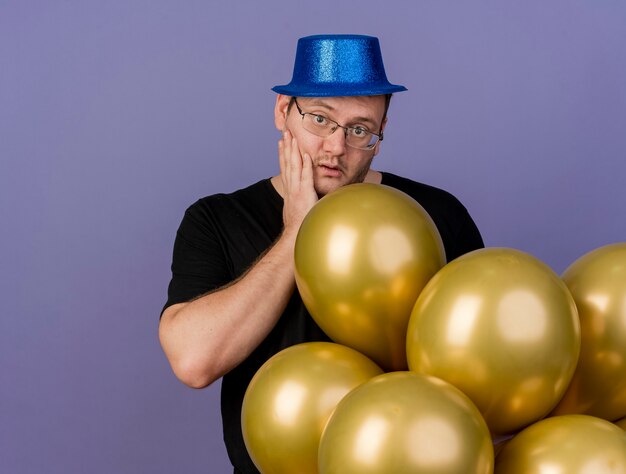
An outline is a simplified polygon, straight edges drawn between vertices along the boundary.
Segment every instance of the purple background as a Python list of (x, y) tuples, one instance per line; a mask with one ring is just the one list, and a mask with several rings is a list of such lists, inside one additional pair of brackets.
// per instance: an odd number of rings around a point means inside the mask
[(228, 472), (228, 465), (221, 439), (218, 397), (219, 383), (201, 392), (186, 388), (172, 375), (157, 341), (158, 314), (165, 299), (173, 237), (185, 208), (202, 195), (238, 188), (278, 172), (271, 86), (290, 81), (297, 37), (320, 33), (357, 33), (379, 35), (389, 79), (410, 89), (393, 99), (384, 145), (373, 166), (446, 188), (461, 198), (477, 221), (487, 245), (519, 248), (539, 257), (559, 273), (582, 254), (608, 243), (626, 240), (626, 3), (621, 0), (420, 2), (170, 1), (14, 1), (0, 1), (0, 257), (2, 304), (0, 323), (0, 473), (173, 473)]

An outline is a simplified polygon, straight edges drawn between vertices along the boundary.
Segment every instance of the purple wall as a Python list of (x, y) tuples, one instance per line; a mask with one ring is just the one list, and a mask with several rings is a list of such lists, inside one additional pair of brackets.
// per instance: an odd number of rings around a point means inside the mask
[(621, 0), (586, 1), (354, 2), (235, 1), (227, 2), (146, 0), (125, 2), (0, 0), (0, 261), (3, 310), (0, 325), (0, 473), (220, 473), (228, 470), (220, 433), (218, 385), (196, 392), (175, 381), (157, 342), (157, 321), (165, 297), (174, 234), (185, 207), (202, 195), (231, 190), (278, 172), (271, 86), (289, 81), (297, 37), (318, 33), (360, 33), (380, 36), (389, 79), (410, 89), (394, 98), (384, 144), (374, 166), (448, 189), (461, 198), (473, 214), (489, 246), (508, 246), (530, 252), (560, 272), (582, 254), (606, 243), (626, 240), (626, 3)]

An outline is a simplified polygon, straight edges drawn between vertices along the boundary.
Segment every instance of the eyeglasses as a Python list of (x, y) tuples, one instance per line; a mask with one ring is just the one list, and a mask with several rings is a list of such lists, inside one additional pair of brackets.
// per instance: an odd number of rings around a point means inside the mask
[(345, 127), (323, 115), (303, 112), (295, 98), (294, 101), (298, 111), (302, 118), (303, 129), (319, 137), (327, 137), (333, 134), (339, 128), (343, 129), (347, 145), (357, 149), (366, 150), (372, 149), (378, 142), (383, 140), (383, 134), (382, 130), (377, 134), (369, 131), (363, 127), (359, 126), (355, 127)]

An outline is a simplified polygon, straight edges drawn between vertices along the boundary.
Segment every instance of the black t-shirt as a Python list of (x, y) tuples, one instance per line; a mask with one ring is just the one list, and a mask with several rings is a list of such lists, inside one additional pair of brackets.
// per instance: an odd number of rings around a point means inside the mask
[[(239, 277), (276, 241), (283, 227), (282, 214), (283, 201), (269, 180), (267, 179), (230, 194), (218, 194), (201, 199), (188, 208), (177, 233), (173, 251), (172, 277), (168, 290), (168, 299), (164, 309), (174, 304), (188, 301), (211, 290), (221, 287)], [(284, 348), (307, 341), (328, 341), (329, 339), (311, 318), (303, 304), (298, 292), (294, 291), (285, 311), (271, 332), (246, 360), (222, 378), (221, 406), (225, 443), (236, 473), (257, 473), (244, 445), (240, 422), (242, 401), (251, 378), (265, 361)], [(414, 198), (429, 214), (440, 232), (448, 261), (484, 245), (477, 228), (464, 206), (451, 193), (388, 173), (382, 173), (382, 184), (397, 188)]]

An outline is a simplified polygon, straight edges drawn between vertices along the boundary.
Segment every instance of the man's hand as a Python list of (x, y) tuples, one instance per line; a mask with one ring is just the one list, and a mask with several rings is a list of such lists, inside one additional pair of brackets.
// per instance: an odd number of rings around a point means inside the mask
[(305, 216), (317, 201), (318, 197), (314, 187), (312, 158), (307, 154), (301, 155), (296, 140), (289, 131), (285, 131), (278, 145), (281, 176), (284, 202), (283, 217), (285, 232), (297, 232)]

